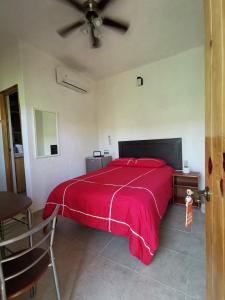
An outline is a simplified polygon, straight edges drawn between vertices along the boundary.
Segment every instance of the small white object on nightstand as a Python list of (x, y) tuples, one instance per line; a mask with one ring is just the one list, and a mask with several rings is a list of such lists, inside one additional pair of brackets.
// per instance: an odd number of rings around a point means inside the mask
[(186, 159), (183, 164), (183, 173), (185, 174), (189, 174), (190, 172), (190, 170), (189, 163)]

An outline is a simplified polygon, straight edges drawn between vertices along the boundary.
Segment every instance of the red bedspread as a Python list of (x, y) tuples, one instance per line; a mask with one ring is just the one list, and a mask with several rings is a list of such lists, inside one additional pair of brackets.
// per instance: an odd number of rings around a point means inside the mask
[(164, 214), (172, 194), (172, 175), (173, 169), (168, 166), (152, 169), (154, 168), (116, 167), (114, 166), (105, 168), (93, 173), (63, 182), (52, 191), (47, 201), (44, 212), (44, 218), (48, 217), (54, 209), (56, 204), (60, 204), (59, 214), (77, 221), (88, 226), (99, 229), (112, 232), (113, 234), (125, 236), (129, 239), (130, 250), (131, 254), (137, 257), (145, 264), (149, 264), (153, 257), (154, 253), (158, 247), (159, 237), (159, 227), (160, 221)]

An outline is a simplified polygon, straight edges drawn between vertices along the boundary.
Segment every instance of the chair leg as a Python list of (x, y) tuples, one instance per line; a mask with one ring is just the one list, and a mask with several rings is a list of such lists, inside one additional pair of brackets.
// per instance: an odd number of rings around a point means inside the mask
[(0, 299), (5, 300), (7, 300), (6, 291), (4, 278), (3, 273), (2, 264), (0, 264), (0, 294), (1, 298)]
[[(2, 242), (5, 238), (4, 223), (2, 220), (0, 223), (0, 240), (2, 240)], [(6, 254), (5, 247), (1, 247), (1, 255), (2, 259), (6, 258)]]
[(59, 285), (57, 273), (56, 269), (55, 260), (52, 248), (50, 248), (50, 258), (51, 262), (50, 265), (52, 268), (54, 278), (54, 282), (57, 296), (57, 300), (61, 300), (60, 290), (59, 289)]
[[(28, 207), (27, 212), (27, 222), (28, 230), (31, 230), (32, 228), (32, 215), (30, 210)], [(32, 236), (33, 235), (29, 236), (29, 246), (32, 247), (33, 245), (33, 241)]]
[(3, 286), (2, 284), (1, 289), (1, 299), (3, 300), (7, 300), (7, 299), (4, 287)]
[(37, 285), (36, 284), (33, 286), (32, 287), (30, 290), (30, 298), (34, 298), (37, 292)]

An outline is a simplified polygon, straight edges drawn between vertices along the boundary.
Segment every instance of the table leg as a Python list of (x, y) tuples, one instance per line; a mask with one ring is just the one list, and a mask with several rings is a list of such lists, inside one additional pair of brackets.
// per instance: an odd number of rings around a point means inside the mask
[[(28, 230), (31, 230), (32, 228), (32, 214), (30, 209), (28, 207), (27, 212), (27, 222), (28, 220), (27, 227), (28, 225)], [(29, 236), (29, 244), (31, 248), (33, 245), (33, 238), (32, 236), (33, 235)]]

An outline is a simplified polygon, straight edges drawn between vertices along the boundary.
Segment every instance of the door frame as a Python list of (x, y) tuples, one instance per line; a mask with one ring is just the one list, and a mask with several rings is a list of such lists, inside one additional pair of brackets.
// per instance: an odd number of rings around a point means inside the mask
[(7, 191), (12, 192), (14, 191), (13, 178), (12, 168), (11, 147), (10, 139), (9, 124), (8, 108), (7, 101), (7, 97), (12, 93), (16, 91), (18, 91), (18, 87), (19, 86), (15, 85), (13, 86), (0, 92), (0, 119), (2, 123), (3, 146), (3, 147), (5, 166), (5, 171), (6, 177)]

